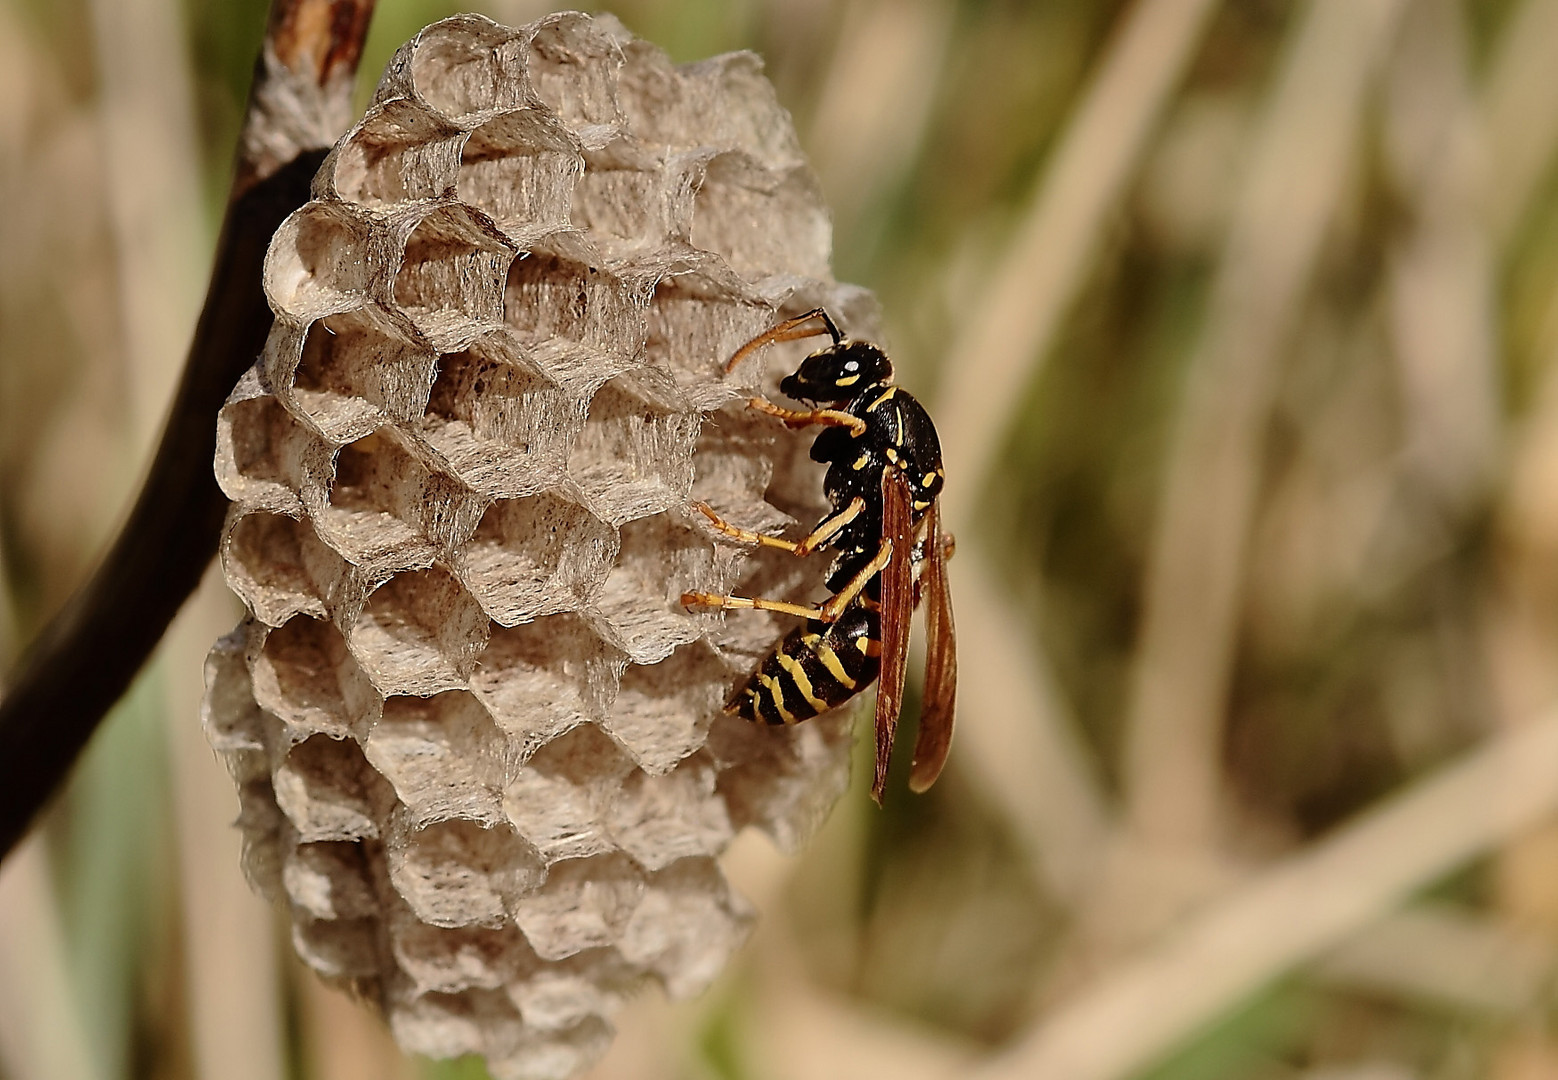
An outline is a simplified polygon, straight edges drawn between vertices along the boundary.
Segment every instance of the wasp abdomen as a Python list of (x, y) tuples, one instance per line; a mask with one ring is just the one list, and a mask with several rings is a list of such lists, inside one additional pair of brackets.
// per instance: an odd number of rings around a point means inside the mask
[(760, 720), (774, 725), (799, 723), (845, 703), (876, 680), (880, 665), (880, 639), (877, 613), (862, 604), (854, 604), (832, 625), (813, 620), (789, 632), (726, 703), (726, 710), (750, 720)]

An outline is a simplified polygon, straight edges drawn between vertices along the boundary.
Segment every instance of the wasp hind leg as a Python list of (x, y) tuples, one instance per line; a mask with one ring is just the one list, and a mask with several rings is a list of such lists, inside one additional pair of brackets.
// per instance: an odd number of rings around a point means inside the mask
[(711, 611), (726, 610), (762, 610), (794, 615), (809, 619), (830, 621), (822, 607), (795, 604), (787, 601), (714, 594), (702, 592), (687, 592), (682, 594), (681, 601), (684, 607), (695, 610)]

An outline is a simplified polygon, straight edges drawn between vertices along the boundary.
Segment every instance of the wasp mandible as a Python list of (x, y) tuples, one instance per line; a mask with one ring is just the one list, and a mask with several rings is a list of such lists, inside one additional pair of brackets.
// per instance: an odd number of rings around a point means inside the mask
[(956, 645), (946, 567), (954, 542), (941, 528), (938, 497), (945, 480), (939, 438), (923, 405), (895, 384), (891, 361), (877, 345), (844, 337), (826, 311), (819, 308), (781, 322), (740, 347), (725, 365), (726, 374), (767, 345), (828, 334), (832, 343), (806, 357), (798, 369), (780, 382), (781, 393), (811, 408), (788, 410), (758, 396), (748, 405), (795, 428), (822, 426), (809, 455), (828, 466), (823, 485), (832, 509), (800, 542), (762, 534), (732, 526), (704, 503), (695, 504), (718, 531), (737, 540), (806, 556), (825, 547), (837, 553), (826, 584), (833, 595), (819, 607), (777, 600), (688, 592), (681, 603), (696, 610), (761, 609), (801, 616), (807, 621), (786, 635), (727, 701), (725, 711), (772, 724), (794, 724), (846, 703), (880, 677), (875, 713), (875, 772), (871, 796), (880, 805), (902, 701), (912, 614), (923, 598), (927, 613), (927, 662), (922, 713), (909, 784), (916, 793), (928, 789), (940, 774), (949, 750), (955, 713)]

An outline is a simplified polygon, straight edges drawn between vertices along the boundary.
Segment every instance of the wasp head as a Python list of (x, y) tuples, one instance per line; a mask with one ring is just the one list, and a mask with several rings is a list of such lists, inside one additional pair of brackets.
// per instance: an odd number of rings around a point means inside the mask
[(849, 401), (867, 387), (891, 381), (893, 373), (891, 362), (881, 349), (870, 343), (846, 339), (812, 354), (805, 359), (797, 371), (781, 381), (779, 390), (787, 396), (798, 401), (830, 403)]

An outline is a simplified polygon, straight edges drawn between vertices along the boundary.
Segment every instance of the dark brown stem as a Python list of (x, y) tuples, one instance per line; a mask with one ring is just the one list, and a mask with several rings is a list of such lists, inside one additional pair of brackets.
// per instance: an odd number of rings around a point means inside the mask
[(287, 214), (307, 200), (312, 175), (349, 118), (352, 85), (374, 0), (275, 0), (249, 103), (229, 203), (218, 243), (208, 290), (165, 429), (149, 473), (121, 530), (94, 573), (37, 637), (8, 678), (0, 714), (0, 859), (10, 852), (64, 777), (108, 710), (122, 695), (202, 576), (217, 547), (226, 502), (213, 477), (216, 414), (235, 382), (262, 350), (272, 319), (261, 286), (262, 262), (271, 235)]

